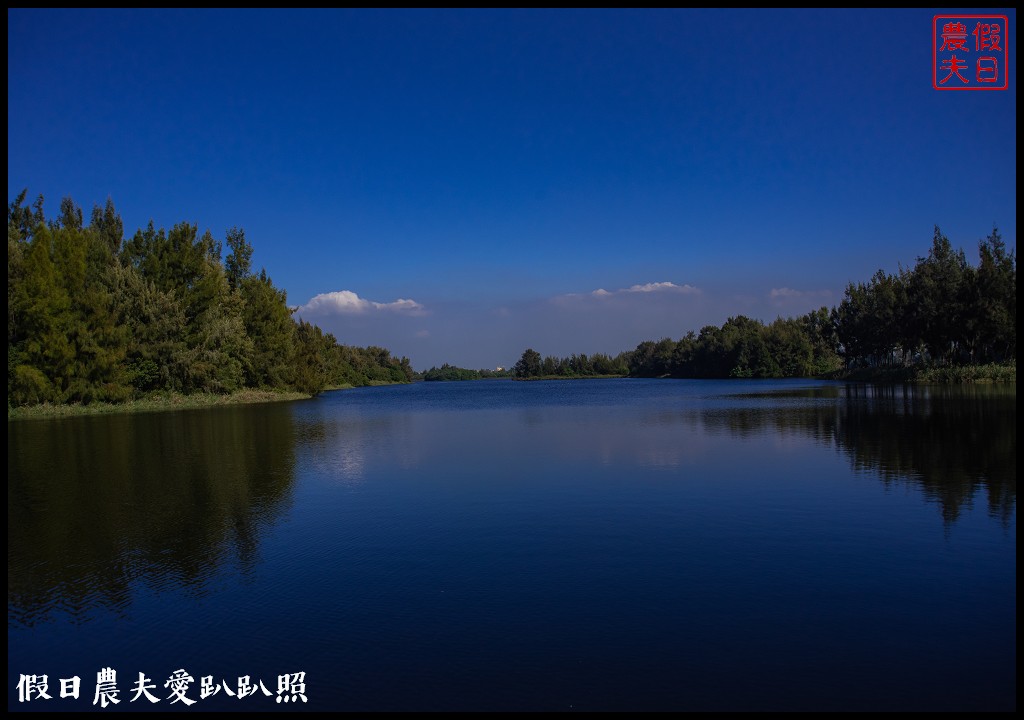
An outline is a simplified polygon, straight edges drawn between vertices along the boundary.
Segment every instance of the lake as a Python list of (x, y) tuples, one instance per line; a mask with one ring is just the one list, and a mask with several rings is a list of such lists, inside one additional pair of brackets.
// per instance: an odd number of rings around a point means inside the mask
[[(99, 670), (115, 669), (120, 711), (181, 708), (169, 678), (180, 669), (195, 681), (177, 686), (196, 710), (1016, 710), (1016, 386), (884, 387), (810, 381), (624, 380), (430, 383), (331, 392), (309, 401), (164, 413), (8, 422), (8, 708), (23, 710), (92, 710)], [(21, 675), (45, 675), (50, 697), (19, 702)], [(80, 697), (61, 697), (60, 679), (80, 678)], [(135, 691), (141, 672), (158, 704)]]

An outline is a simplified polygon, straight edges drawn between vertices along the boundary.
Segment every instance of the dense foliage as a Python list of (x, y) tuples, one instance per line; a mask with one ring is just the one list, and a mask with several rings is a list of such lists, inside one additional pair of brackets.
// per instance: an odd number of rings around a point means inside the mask
[(122, 220), (109, 199), (104, 207), (94, 207), (88, 225), (81, 210), (70, 198), (63, 199), (58, 219), (46, 221), (41, 197), (27, 207), (23, 191), (8, 207), (8, 405), (102, 401), (120, 402), (159, 391), (227, 393), (246, 388), (287, 389), (315, 393), (331, 386), (410, 381), (414, 374), (406, 358), (395, 359), (383, 347), (358, 348), (341, 345), (318, 327), (292, 317), (284, 291), (275, 287), (265, 271), (251, 272), (252, 248), (241, 229), (229, 229), (225, 240), (229, 253), (222, 261), (222, 243), (187, 221), (159, 231), (152, 224), (125, 240)]
[(925, 362), (944, 365), (1010, 361), (1016, 359), (1016, 251), (1008, 251), (997, 230), (979, 243), (979, 265), (975, 267), (969, 264), (963, 251), (954, 251), (947, 237), (936, 227), (929, 255), (918, 258), (914, 268), (891, 275), (880, 270), (866, 283), (850, 283), (839, 306), (831, 312), (840, 347), (849, 366), (902, 366)]
[(827, 309), (822, 308), (798, 319), (779, 319), (769, 325), (743, 316), (731, 318), (720, 327), (706, 326), (697, 335), (692, 331), (678, 341), (664, 338), (659, 341), (644, 341), (634, 350), (621, 353), (614, 358), (604, 355), (574, 355), (563, 359), (547, 357), (542, 360), (538, 352), (528, 349), (512, 369), (515, 378), (603, 376), (714, 378), (731, 377), (797, 377), (819, 374), (839, 368), (840, 361), (834, 350), (835, 343)]
[(460, 381), (510, 377), (510, 372), (503, 370), (495, 370), (483, 369), (477, 370), (462, 368), (445, 363), (441, 368), (433, 367), (423, 373), (419, 378), (425, 381)]
[(779, 318), (769, 324), (743, 316), (729, 318), (721, 327), (706, 326), (697, 334), (692, 331), (679, 340), (646, 341), (612, 359), (604, 355), (542, 358), (536, 350), (527, 349), (512, 370), (515, 378), (625, 375), (642, 377), (724, 378), (729, 377), (775, 378), (812, 376), (861, 367), (904, 368), (913, 367), (946, 368), (1016, 360), (1016, 251), (1008, 251), (997, 230), (979, 244), (980, 265), (971, 267), (962, 251), (954, 252), (948, 239), (936, 228), (929, 255), (918, 258), (915, 268), (891, 276), (880, 269), (868, 283), (850, 283), (840, 304), (830, 311), (824, 307), (797, 318)]
[(563, 358), (552, 356), (543, 357), (533, 349), (527, 349), (512, 370), (512, 377), (517, 378), (570, 378), (612, 376), (626, 376), (630, 371), (628, 364), (630, 353), (621, 353), (614, 358), (600, 353), (589, 356), (585, 354), (573, 355)]

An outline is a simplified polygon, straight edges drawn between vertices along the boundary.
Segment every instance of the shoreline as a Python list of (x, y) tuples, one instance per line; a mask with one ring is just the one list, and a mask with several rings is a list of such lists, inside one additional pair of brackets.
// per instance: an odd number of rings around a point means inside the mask
[[(226, 395), (202, 393), (187, 395), (171, 393), (120, 403), (67, 404), (63, 405), (44, 404), (20, 407), (8, 407), (8, 420), (41, 419), (116, 414), (132, 414), (278, 402), (289, 402), (312, 399), (315, 395), (299, 392), (249, 389)], [(864, 368), (810, 377), (806, 379), (887, 384), (929, 384), (944, 385), (967, 384), (1016, 384), (1016, 365), (987, 365), (934, 368)], [(597, 375), (575, 376), (548, 375), (523, 378), (509, 378), (514, 381), (593, 380), (631, 378), (626, 375)], [(326, 388), (322, 392), (354, 389), (354, 385), (345, 384)], [(701, 379), (710, 380), (731, 378), (692, 378), (664, 376), (656, 379)], [(371, 381), (368, 386), (375, 387), (402, 383)], [(745, 378), (764, 380), (795, 379), (801, 378)]]
[(965, 384), (996, 384), (1016, 382), (1016, 365), (1008, 363), (1003, 364), (989, 363), (991, 364), (938, 367), (860, 368), (847, 371), (841, 371), (820, 376), (821, 379), (857, 382), (871, 382), (887, 384), (938, 384), (942, 385)]
[(859, 368), (846, 371), (839, 371), (804, 377), (766, 377), (762, 378), (696, 377), (665, 375), (655, 377), (620, 375), (549, 375), (520, 378), (512, 377), (513, 381), (578, 380), (607, 379), (623, 378), (632, 379), (728, 380), (794, 380), (803, 379), (886, 384), (929, 384), (944, 385), (967, 384), (1012, 384), (1016, 382), (1016, 364), (994, 364), (938, 367)]
[[(224, 395), (205, 393), (185, 395), (178, 393), (166, 393), (121, 403), (100, 402), (87, 404), (45, 404), (8, 408), (8, 420), (42, 419), (113, 414), (131, 414), (195, 409), (236, 405), (246, 405), (307, 400), (314, 398), (314, 394), (294, 391), (245, 389)], [(320, 393), (353, 389), (358, 386), (345, 383), (324, 388)], [(386, 381), (371, 381), (365, 386), (370, 387), (400, 384), (406, 384)]]
[(223, 406), (287, 402), (311, 399), (312, 395), (300, 392), (257, 390), (243, 390), (227, 395), (201, 393), (186, 395), (175, 393), (129, 401), (125, 403), (102, 403), (56, 405), (48, 404), (8, 408), (8, 420), (41, 419), (113, 414), (127, 414), (171, 411)]
[(611, 379), (616, 379), (629, 378), (629, 375), (550, 375), (523, 377), (512, 377), (511, 380), (516, 381), (535, 381), (558, 380), (588, 380)]

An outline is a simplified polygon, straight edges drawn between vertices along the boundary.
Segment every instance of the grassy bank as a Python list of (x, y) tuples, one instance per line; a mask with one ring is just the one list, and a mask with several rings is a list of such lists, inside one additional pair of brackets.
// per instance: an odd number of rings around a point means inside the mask
[(1000, 364), (992, 364), (961, 366), (931, 366), (892, 368), (861, 368), (827, 375), (826, 379), (888, 383), (957, 384), (980, 383), (1016, 383), (1016, 363), (1006, 363)]
[(309, 394), (294, 392), (282, 392), (262, 390), (245, 390), (227, 395), (203, 394), (182, 395), (177, 393), (169, 393), (118, 404), (104, 403), (56, 405), (46, 404), (8, 409), (8, 420), (20, 419), (64, 417), (118, 413), (138, 413), (190, 409), (216, 406), (250, 404), (299, 400), (311, 398)]

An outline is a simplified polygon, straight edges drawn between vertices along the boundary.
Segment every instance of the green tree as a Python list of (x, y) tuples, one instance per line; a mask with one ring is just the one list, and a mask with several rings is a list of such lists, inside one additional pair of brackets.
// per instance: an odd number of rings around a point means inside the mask
[(253, 248), (245, 239), (244, 229), (233, 227), (227, 231), (226, 243), (230, 251), (225, 262), (225, 269), (229, 285), (232, 290), (239, 288), (242, 284), (251, 274), (251, 261), (253, 253)]
[(26, 243), (30, 242), (37, 228), (45, 223), (45, 218), (43, 212), (43, 195), (39, 196), (31, 207), (23, 206), (28, 192), (25, 188), (8, 207), (8, 214), (9, 236), (13, 235), (19, 240)]
[[(74, 330), (71, 299), (59, 276), (53, 257), (53, 243), (51, 231), (45, 224), (40, 224), (33, 233), (22, 263), (23, 277), (13, 293), (13, 303), (18, 335), (14, 339), (18, 363), (14, 370), (15, 385), (13, 392), (15, 403), (39, 400), (43, 401), (62, 402), (75, 372), (75, 349), (69, 337)], [(18, 385), (18, 378), (31, 380), (30, 387), (23, 388)]]
[(188, 382), (188, 377), (185, 312), (172, 291), (161, 291), (151, 282), (146, 281), (133, 266), (118, 266), (113, 272), (113, 287), (115, 314), (118, 323), (129, 331), (123, 367), (125, 380), (140, 393), (155, 390), (184, 391)]
[(804, 331), (812, 345), (813, 358), (812, 375), (824, 374), (840, 369), (842, 361), (838, 354), (839, 344), (835, 326), (827, 307), (822, 307), (809, 313), (800, 319)]
[(248, 384), (255, 387), (289, 387), (292, 381), (291, 363), (293, 359), (293, 339), (295, 327), (286, 300), (286, 292), (276, 289), (264, 270), (257, 276), (249, 276), (242, 281), (240, 288), (244, 302), (243, 316), (246, 333), (253, 343), (252, 359)]
[(115, 255), (120, 251), (124, 236), (124, 228), (122, 219), (116, 211), (112, 200), (108, 197), (103, 210), (98, 205), (94, 206), (91, 217), (90, 228), (96, 232), (105, 240), (111, 253)]
[(197, 226), (183, 221), (166, 232), (151, 222), (125, 241), (122, 221), (110, 199), (103, 208), (94, 206), (89, 225), (84, 227), (82, 210), (68, 197), (63, 200), (56, 221), (46, 222), (41, 196), (30, 208), (25, 206), (26, 191), (22, 191), (8, 207), (8, 397), (11, 404), (125, 399), (151, 391), (228, 392), (247, 386), (278, 388), (297, 387), (313, 393), (330, 384), (411, 381), (415, 374), (407, 357), (395, 358), (385, 348), (348, 348), (312, 324), (294, 322), (283, 291), (276, 289), (265, 271), (254, 277), (250, 269), (252, 250), (240, 229), (231, 228), (227, 240), (231, 251), (226, 268), (221, 259), (222, 247), (207, 230), (200, 238)]
[(513, 377), (520, 378), (538, 377), (541, 373), (541, 355), (531, 348), (524, 351), (520, 359), (513, 367)]
[(812, 341), (799, 320), (778, 318), (773, 323), (765, 328), (764, 335), (766, 350), (770, 360), (762, 370), (769, 372), (762, 377), (807, 377), (813, 374), (813, 366), (814, 354)]
[(64, 197), (61, 202), (61, 212), (56, 226), (74, 230), (78, 230), (82, 228), (83, 224), (83, 214), (81, 208), (74, 203), (71, 197)]
[(250, 362), (254, 352), (254, 342), (246, 332), (243, 316), (244, 303), (239, 293), (230, 293), (222, 267), (209, 262), (206, 273), (197, 285), (190, 308), (185, 311), (187, 332), (186, 337), (187, 350), (183, 354), (185, 369), (185, 391), (228, 393), (242, 388), (251, 372)]
[(934, 359), (948, 360), (952, 357), (958, 341), (962, 339), (963, 308), (959, 301), (962, 296), (962, 285), (967, 262), (962, 251), (954, 251), (949, 240), (936, 225), (932, 246), (927, 257), (919, 258), (912, 274), (908, 294), (912, 311), (909, 319), (916, 332)]
[(324, 334), (319, 327), (300, 320), (296, 327), (295, 336), (295, 350), (296, 358), (294, 370), (294, 386), (297, 390), (312, 394), (320, 393), (331, 381), (331, 348), (335, 342), (332, 336)]
[(984, 356), (991, 360), (1002, 360), (1016, 356), (1016, 266), (1015, 251), (1008, 252), (997, 228), (993, 228), (992, 233), (979, 243), (980, 262), (976, 277), (977, 289), (978, 330)]

